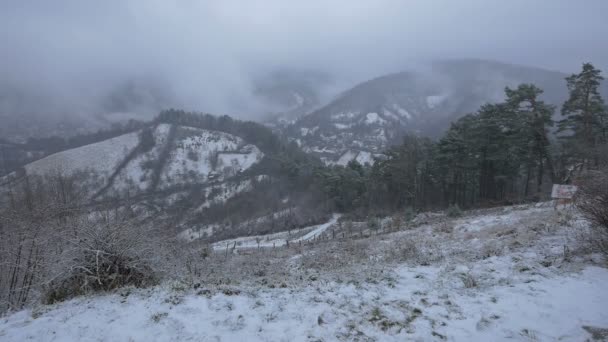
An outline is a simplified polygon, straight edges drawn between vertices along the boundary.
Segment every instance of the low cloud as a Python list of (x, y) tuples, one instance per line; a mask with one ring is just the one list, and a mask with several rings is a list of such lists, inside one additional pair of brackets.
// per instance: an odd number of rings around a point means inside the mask
[[(608, 24), (604, 17), (608, 10), (606, 0), (589, 0), (584, 3), (566, 0), (529, 1), (525, 0), (501, 1), (474, 0), (464, 1), (435, 0), (321, 1), (195, 1), (127, 0), (87, 1), (72, 0), (40, 1), (5, 0), (0, 5), (0, 39), (2, 54), (0, 88), (4, 93), (3, 112), (22, 110), (55, 113), (70, 111), (88, 115), (129, 106), (128, 99), (120, 99), (122, 90), (129, 89), (140, 102), (142, 111), (171, 106), (214, 113), (224, 113), (243, 118), (254, 118), (265, 110), (265, 104), (253, 93), (256, 77), (281, 69), (321, 70), (331, 74), (337, 84), (344, 86), (385, 73), (412, 67), (433, 59), (473, 57), (537, 66), (574, 72), (583, 61), (591, 61), (607, 69), (608, 49), (604, 43)], [(15, 93), (38, 100), (25, 104), (6, 96)]]

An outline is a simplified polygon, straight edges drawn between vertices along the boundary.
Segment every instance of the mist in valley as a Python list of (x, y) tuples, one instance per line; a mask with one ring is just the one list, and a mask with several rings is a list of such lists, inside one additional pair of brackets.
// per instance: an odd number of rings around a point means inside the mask
[[(608, 53), (602, 38), (608, 27), (602, 16), (608, 6), (603, 0), (587, 1), (583, 7), (572, 1), (531, 2), (526, 1), (494, 2), (475, 0), (457, 4), (450, 1), (396, 1), (386, 0), (370, 2), (334, 1), (311, 1), (295, 3), (279, 1), (246, 2), (236, 1), (207, 2), (191, 1), (174, 2), (137, 0), (96, 2), (67, 0), (28, 2), (10, 0), (0, 3), (0, 44), (3, 58), (0, 67), (0, 118), (28, 135), (28, 124), (21, 121), (39, 122), (45, 130), (54, 128), (42, 124), (56, 121), (77, 127), (133, 118), (151, 118), (161, 109), (172, 107), (256, 120), (264, 119), (268, 113), (285, 109), (281, 101), (260, 94), (259, 89), (275, 79), (277, 73), (300, 75), (322, 73), (325, 78), (311, 78), (310, 86), (314, 88), (319, 106), (356, 83), (388, 73), (406, 70), (427, 70), (430, 62), (437, 59), (468, 58), (496, 60), (568, 72), (575, 71), (583, 61), (592, 61), (603, 69)], [(44, 130), (31, 130), (31, 134), (44, 135)], [(74, 117), (87, 119), (73, 123)]]
[(496, 0), (258, 1), (64, 0), (50, 1), (0, 0), (0, 319), (0, 341), (208, 341), (599, 341), (608, 338), (608, 108), (606, 0)]

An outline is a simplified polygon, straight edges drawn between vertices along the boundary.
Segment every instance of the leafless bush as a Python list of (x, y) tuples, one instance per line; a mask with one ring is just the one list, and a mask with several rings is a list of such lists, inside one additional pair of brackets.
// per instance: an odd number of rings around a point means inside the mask
[(390, 258), (399, 261), (409, 261), (416, 260), (419, 256), (419, 250), (416, 243), (410, 239), (399, 239), (395, 244), (394, 248), (390, 250)]
[(0, 217), (0, 259), (0, 312), (10, 309), (19, 309), (32, 298), (34, 285), (39, 279), (38, 274), (43, 266), (45, 252), (49, 246), (49, 237), (42, 228), (42, 223), (18, 221), (12, 213), (3, 213)]
[(340, 244), (327, 244), (316, 248), (313, 253), (305, 253), (300, 259), (301, 266), (305, 269), (330, 270), (344, 267), (351, 264), (360, 264), (369, 261), (372, 255), (371, 245), (368, 239), (349, 239)]
[(209, 262), (213, 252), (208, 245), (194, 244), (188, 244), (178, 243), (175, 247), (171, 249), (172, 259), (179, 262), (181, 267), (174, 268), (174, 272), (179, 272), (179, 275), (173, 274), (171, 275), (183, 278), (183, 280), (188, 283), (193, 284), (199, 281), (203, 278), (205, 271), (208, 267)]
[(449, 221), (445, 221), (438, 224), (433, 227), (433, 231), (436, 233), (442, 233), (449, 234), (453, 233), (454, 229), (454, 223)]
[(480, 251), (480, 255), (482, 259), (486, 259), (491, 257), (494, 256), (499, 256), (503, 254), (503, 248), (500, 243), (494, 240), (490, 240), (492, 241), (485, 242)]
[(579, 191), (575, 197), (575, 205), (583, 215), (591, 224), (590, 233), (587, 239), (593, 249), (608, 255), (608, 169), (604, 169), (597, 171), (588, 171), (582, 178)]
[(18, 309), (38, 295), (39, 284), (43, 281), (45, 273), (49, 264), (49, 256), (60, 252), (57, 227), (70, 225), (77, 210), (75, 204), (81, 202), (84, 197), (84, 192), (79, 184), (84, 184), (82, 175), (76, 175), (69, 177), (54, 175), (45, 178), (25, 176), (2, 188), (0, 195), (0, 312), (11, 309)]
[(388, 252), (387, 258), (390, 259), (401, 262), (412, 262), (419, 265), (429, 265), (442, 259), (443, 257), (438, 245), (430, 239), (405, 237), (406, 238), (401, 238), (394, 242), (394, 248)]
[(163, 255), (166, 249), (159, 234), (153, 231), (151, 227), (141, 224), (134, 218), (124, 217), (125, 213), (107, 212), (102, 214), (98, 213), (90, 213), (87, 218), (80, 221), (78, 226), (73, 234), (66, 232), (64, 239), (65, 246), (63, 252), (57, 255), (51, 274), (56, 275), (45, 284), (45, 301), (50, 303), (63, 300), (73, 296), (96, 291), (106, 291), (129, 285), (140, 287), (154, 284), (159, 278), (164, 264)]
[(167, 240), (140, 220), (141, 216), (126, 205), (103, 211), (88, 202), (87, 192), (82, 186), (87, 181), (75, 176), (56, 175), (51, 177), (26, 177), (18, 184), (14, 184), (0, 198), (0, 312), (20, 308), (33, 300), (46, 298), (48, 303), (89, 291), (106, 290), (125, 285), (143, 286), (155, 280), (169, 260), (163, 252)]

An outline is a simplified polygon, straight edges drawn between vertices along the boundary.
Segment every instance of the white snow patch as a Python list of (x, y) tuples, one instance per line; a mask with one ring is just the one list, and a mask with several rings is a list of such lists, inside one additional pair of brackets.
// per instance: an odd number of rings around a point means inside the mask
[(332, 124), (338, 129), (341, 130), (348, 129), (352, 127), (352, 124), (347, 124), (337, 123)]
[(367, 113), (364, 122), (367, 124), (372, 124), (376, 123), (381, 124), (388, 122), (387, 121), (379, 116), (378, 113), (372, 112), (371, 113)]
[(358, 153), (357, 151), (349, 150), (342, 154), (336, 163), (338, 165), (346, 166), (350, 161), (355, 159), (357, 157)]
[(396, 104), (393, 104), (393, 109), (397, 111), (397, 113), (403, 117), (407, 118), (408, 120), (412, 118), (411, 114), (405, 109)]
[(358, 113), (350, 112), (342, 112), (334, 114), (333, 114), (329, 117), (333, 120), (351, 119), (358, 115)]
[(360, 151), (357, 156), (356, 159), (356, 161), (362, 165), (368, 164), (373, 165), (374, 163), (373, 156), (370, 152), (364, 151)]
[(374, 163), (373, 154), (369, 152), (365, 151), (360, 151), (348, 150), (339, 157), (337, 161), (329, 163), (333, 165), (337, 165), (346, 166), (350, 161), (355, 160), (362, 165), (368, 164), (373, 165)]
[(325, 153), (335, 153), (336, 151), (326, 146), (322, 147), (324, 148), (317, 147), (319, 146), (315, 146), (311, 148), (306, 149), (309, 151), (307, 152)]
[(426, 99), (427, 106), (432, 109), (441, 104), (447, 97), (446, 95), (430, 95), (432, 96), (427, 96)]
[(385, 117), (391, 118), (396, 121), (401, 121), (401, 118), (391, 111), (385, 108), (383, 108), (383, 113)]

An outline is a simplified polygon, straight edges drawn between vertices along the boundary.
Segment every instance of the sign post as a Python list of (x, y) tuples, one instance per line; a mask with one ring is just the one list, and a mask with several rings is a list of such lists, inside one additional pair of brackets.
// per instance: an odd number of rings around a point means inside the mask
[(571, 203), (574, 195), (578, 189), (578, 187), (574, 185), (554, 184), (553, 185), (551, 196), (554, 199), (556, 199), (556, 201), (554, 209), (557, 209), (558, 204), (566, 204)]

